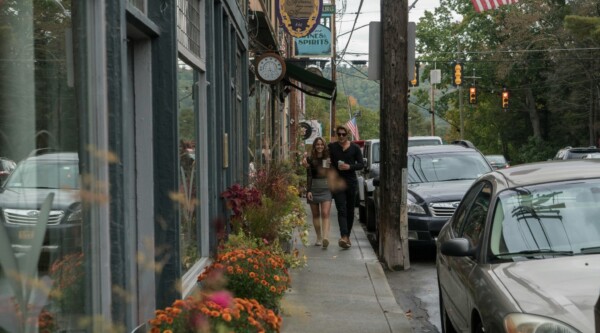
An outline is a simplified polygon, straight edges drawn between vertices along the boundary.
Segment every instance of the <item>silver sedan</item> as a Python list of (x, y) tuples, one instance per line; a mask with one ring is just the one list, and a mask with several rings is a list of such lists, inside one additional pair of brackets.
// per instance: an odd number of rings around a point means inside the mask
[(594, 333), (594, 306), (600, 295), (600, 160), (569, 160), (528, 164), (495, 171), (480, 177), (470, 188), (451, 219), (445, 224), (438, 237), (436, 262), (440, 292), (440, 308), (443, 332), (576, 333)]

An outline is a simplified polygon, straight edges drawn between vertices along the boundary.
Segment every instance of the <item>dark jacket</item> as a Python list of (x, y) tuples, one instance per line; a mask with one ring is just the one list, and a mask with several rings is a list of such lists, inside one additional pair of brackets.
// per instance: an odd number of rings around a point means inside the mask
[[(345, 151), (338, 142), (333, 142), (328, 144), (331, 161), (331, 165), (346, 182), (356, 184), (357, 181), (356, 170), (362, 170), (364, 166), (363, 156), (359, 146), (356, 144), (351, 142), (349, 147)], [(337, 166), (340, 160), (350, 165), (350, 170), (339, 170)]]

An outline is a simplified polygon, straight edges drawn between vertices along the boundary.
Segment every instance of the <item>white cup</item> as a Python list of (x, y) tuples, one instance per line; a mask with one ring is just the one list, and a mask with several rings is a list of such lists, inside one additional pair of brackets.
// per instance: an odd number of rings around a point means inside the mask
[(345, 162), (341, 160), (339, 160), (338, 163), (338, 168), (341, 167), (341, 164), (342, 166)]
[(322, 167), (325, 168), (329, 168), (329, 159), (323, 159), (322, 162)]

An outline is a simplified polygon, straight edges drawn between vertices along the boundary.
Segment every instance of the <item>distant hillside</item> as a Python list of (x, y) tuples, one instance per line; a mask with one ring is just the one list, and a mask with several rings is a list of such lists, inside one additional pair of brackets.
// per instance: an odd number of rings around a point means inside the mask
[[(359, 105), (379, 112), (380, 98), (380, 87), (378, 83), (367, 79), (368, 66), (356, 66), (352, 67), (348, 66), (339, 66), (337, 73), (337, 86), (339, 91), (346, 95), (351, 96), (357, 99)], [(325, 68), (324, 73), (324, 77), (330, 77), (330, 68)]]
[[(338, 90), (348, 96), (351, 96), (357, 99), (359, 105), (363, 106), (378, 112), (380, 103), (380, 86), (378, 81), (367, 80), (368, 66), (362, 65), (354, 65), (354, 67), (346, 66), (338, 66), (337, 79)], [(413, 94), (410, 99), (409, 102), (416, 102), (416, 98), (414, 94), (417, 90), (429, 91), (430, 87), (428, 82), (421, 82), (420, 86), (412, 88)], [(417, 111), (424, 117), (429, 116), (429, 110), (416, 107)], [(324, 72), (325, 77), (330, 77), (330, 69), (326, 68)], [(428, 105), (423, 105), (428, 108)]]

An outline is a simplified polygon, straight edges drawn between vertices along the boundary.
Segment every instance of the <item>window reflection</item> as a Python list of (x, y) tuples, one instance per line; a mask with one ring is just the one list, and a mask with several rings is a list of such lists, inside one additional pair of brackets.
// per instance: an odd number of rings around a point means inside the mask
[(178, 78), (179, 132), (180, 198), (180, 241), (182, 270), (186, 272), (199, 258), (197, 218), (196, 209), (197, 198), (196, 156), (196, 123), (194, 91), (197, 79), (197, 75), (192, 68), (180, 61), (179, 65)]
[(90, 299), (86, 273), (89, 257), (84, 251), (82, 203), (79, 187), (81, 176), (79, 170), (79, 115), (76, 101), (74, 63), (75, 45), (72, 31), (82, 32), (72, 25), (72, 14), (84, 4), (67, 1), (36, 1), (0, 0), (0, 157), (16, 162), (17, 166), (6, 175), (0, 194), (0, 332), (67, 331), (80, 330), (81, 319), (87, 317), (85, 301)]

